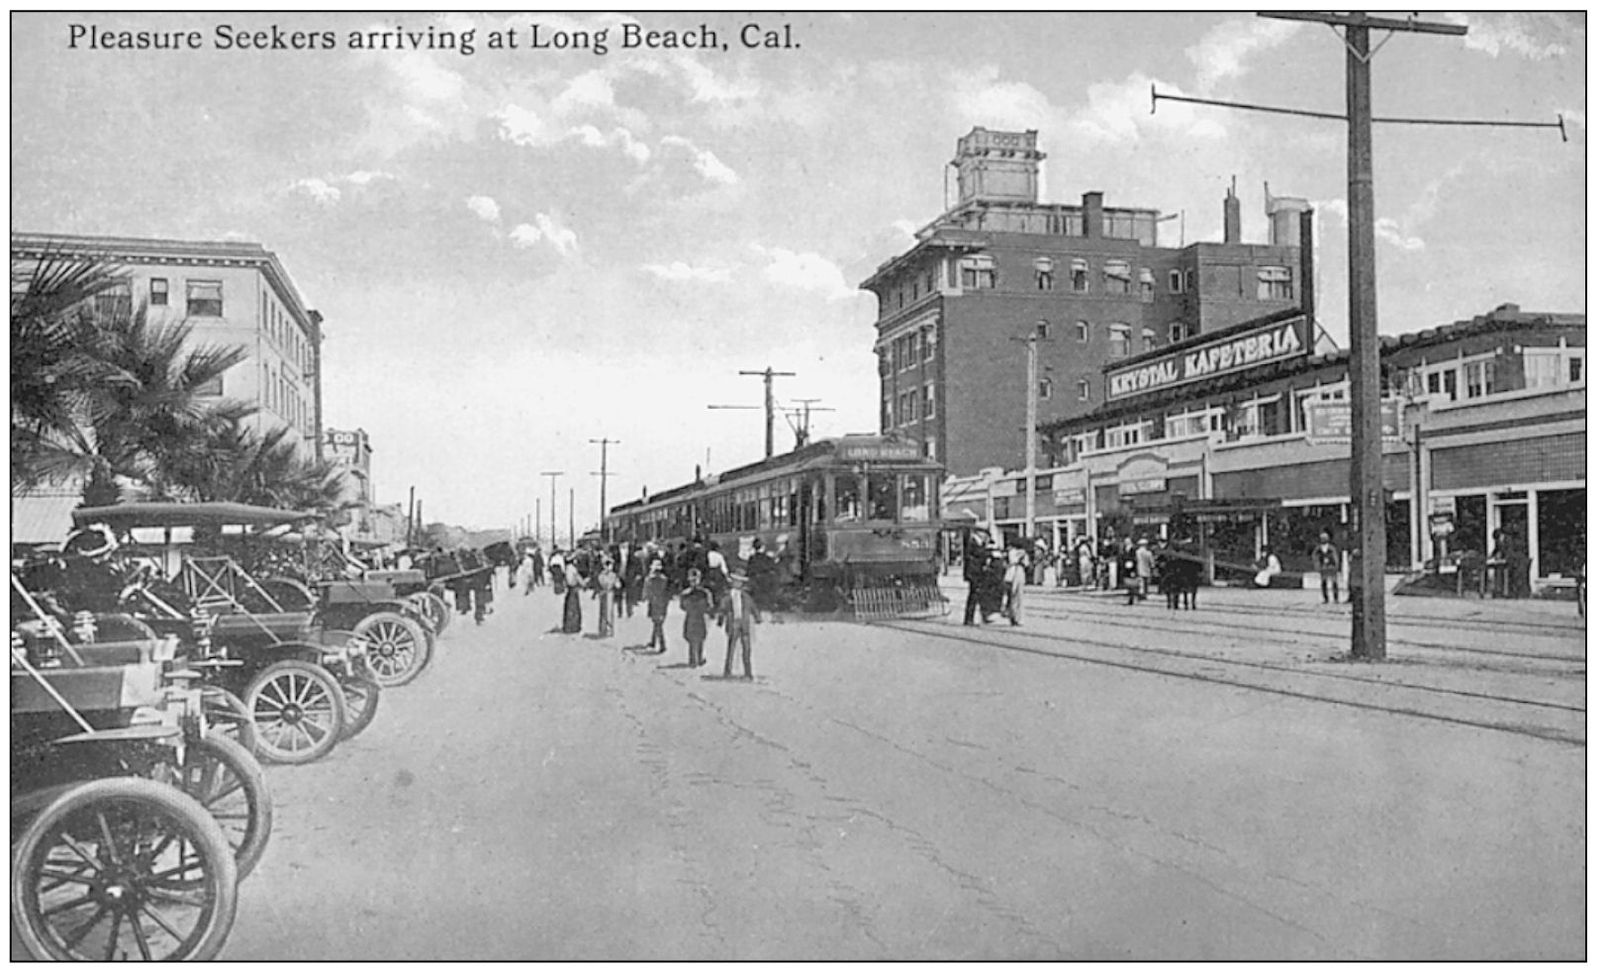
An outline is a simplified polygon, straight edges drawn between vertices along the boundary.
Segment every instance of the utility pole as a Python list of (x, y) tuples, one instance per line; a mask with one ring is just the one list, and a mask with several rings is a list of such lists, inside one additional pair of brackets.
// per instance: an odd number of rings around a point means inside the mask
[(599, 530), (606, 542), (610, 538), (607, 528), (606, 481), (610, 473), (607, 470), (607, 453), (608, 445), (620, 443), (618, 439), (589, 439), (589, 443), (599, 444), (601, 448), (601, 471), (590, 473), (600, 478)]
[(541, 543), (540, 520), (541, 504), (539, 496), (535, 500), (534, 525), (534, 538), (538, 547)]
[(574, 489), (571, 487), (569, 491), (569, 531), (570, 547), (572, 550), (575, 546), (574, 515)]
[(413, 545), (414, 527), (415, 486), (409, 486), (408, 517), (406, 529), (406, 544), (410, 549)]
[(555, 546), (558, 535), (556, 528), (556, 478), (566, 473), (559, 471), (546, 471), (539, 474), (549, 478), (550, 488), (550, 526), (552, 542)]
[[(774, 450), (773, 421), (774, 411), (773, 378), (778, 377), (798, 376), (793, 372), (774, 371), (772, 367), (768, 365), (763, 371), (749, 370), (738, 371), (740, 376), (759, 376), (764, 378), (765, 444), (765, 458), (773, 458)], [(708, 409), (724, 409), (751, 410), (756, 408), (750, 405), (708, 405)]]
[(1349, 367), (1352, 427), (1350, 472), (1351, 514), (1355, 536), (1359, 541), (1359, 583), (1352, 581), (1351, 658), (1382, 661), (1386, 655), (1386, 628), (1384, 598), (1385, 540), (1381, 406), (1382, 400), (1377, 314), (1370, 66), (1372, 29), (1462, 36), (1466, 27), (1369, 16), (1363, 13), (1284, 12), (1260, 14), (1269, 18), (1315, 22), (1344, 28), (1346, 63), (1349, 296)]
[(1035, 517), (1035, 501), (1038, 437), (1037, 405), (1039, 396), (1038, 342), (1047, 334), (1040, 334), (1039, 326), (1035, 325), (1034, 331), (1024, 338), (1011, 338), (1017, 342), (1025, 343), (1027, 350), (1026, 447), (1025, 465), (1026, 489), (1024, 537), (1029, 544), (1036, 543)]

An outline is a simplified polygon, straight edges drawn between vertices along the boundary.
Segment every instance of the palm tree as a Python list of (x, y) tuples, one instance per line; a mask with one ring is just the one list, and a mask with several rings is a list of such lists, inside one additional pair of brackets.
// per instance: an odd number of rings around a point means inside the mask
[(340, 466), (326, 460), (302, 458), (298, 450), (293, 427), (279, 426), (260, 435), (245, 426), (243, 419), (250, 412), (228, 415), (220, 413), (209, 427), (205, 442), (183, 454), (170, 456), (167, 474), (158, 481), (165, 497), (191, 497), (204, 501), (230, 501), (288, 509), (333, 511), (352, 505), (344, 501), (345, 475)]
[(80, 443), (89, 472), (83, 500), (89, 505), (113, 504), (122, 497), (125, 482), (138, 486), (162, 481), (166, 473), (164, 462), (203, 448), (220, 415), (241, 414), (241, 405), (204, 396), (201, 391), (246, 357), (245, 348), (208, 345), (186, 350), (193, 329), (188, 323), (150, 323), (144, 305), (133, 311), (116, 311), (98, 321), (99, 341), (94, 356), (115, 370), (117, 377), (88, 396), (87, 434)]
[(12, 267), (14, 283), (26, 272), (22, 287), (13, 289), (10, 306), (11, 398), (11, 481), (13, 489), (61, 480), (82, 469), (87, 446), (83, 432), (93, 394), (125, 378), (96, 354), (103, 342), (94, 310), (95, 299), (124, 285), (123, 269), (106, 259), (69, 258), (59, 253), (48, 253), (29, 268)]

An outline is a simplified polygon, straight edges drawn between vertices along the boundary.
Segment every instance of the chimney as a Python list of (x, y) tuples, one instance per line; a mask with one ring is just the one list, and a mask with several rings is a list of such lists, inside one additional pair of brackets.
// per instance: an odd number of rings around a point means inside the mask
[(1241, 243), (1241, 220), (1240, 205), (1236, 195), (1236, 175), (1224, 201), (1224, 244), (1235, 245)]
[(1103, 237), (1103, 192), (1084, 192), (1082, 203), (1084, 232), (1083, 237), (1093, 239)]

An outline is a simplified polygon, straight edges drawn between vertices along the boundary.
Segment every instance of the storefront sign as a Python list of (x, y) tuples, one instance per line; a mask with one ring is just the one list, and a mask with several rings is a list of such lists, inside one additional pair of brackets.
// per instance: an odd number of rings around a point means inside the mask
[(1166, 491), (1166, 478), (1152, 478), (1118, 482), (1118, 494), (1125, 496)]
[(844, 460), (914, 460), (921, 458), (919, 445), (914, 442), (891, 442), (859, 443), (843, 443), (839, 445), (839, 459)]
[(1064, 489), (1058, 489), (1053, 492), (1055, 504), (1061, 506), (1075, 506), (1080, 507), (1086, 505), (1086, 490), (1080, 486)]
[(1304, 316), (1258, 327), (1223, 340), (1108, 371), (1106, 375), (1106, 399), (1110, 401), (1178, 386), (1280, 360), (1302, 356), (1308, 352), (1309, 330)]
[[(1349, 401), (1312, 401), (1307, 403), (1307, 438), (1314, 443), (1347, 443), (1351, 436), (1351, 411)], [(1390, 398), (1381, 402), (1381, 427), (1383, 440), (1401, 441), (1402, 401), (1398, 398)]]
[(1442, 514), (1454, 516), (1456, 507), (1456, 500), (1454, 496), (1430, 496), (1429, 501), (1429, 510), (1432, 516)]
[(1449, 536), (1456, 531), (1454, 514), (1437, 512), (1430, 515), (1429, 520), (1431, 536), (1438, 538)]

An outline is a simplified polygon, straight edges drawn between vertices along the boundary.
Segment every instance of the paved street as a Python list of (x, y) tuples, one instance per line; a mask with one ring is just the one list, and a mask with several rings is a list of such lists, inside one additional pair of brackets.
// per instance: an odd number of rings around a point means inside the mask
[[(674, 611), (669, 655), (649, 658), (619, 649), (646, 639), (645, 619), (625, 620), (614, 642), (557, 634), (558, 601), (544, 589), (529, 598), (503, 596), (484, 628), (453, 624), (424, 677), (387, 695), (372, 729), (316, 765), (270, 770), (277, 826), (261, 867), (245, 884), (226, 959), (1576, 959), (1584, 957), (1584, 632), (1568, 610), (1489, 614), (1491, 633), (1468, 632), (1424, 604), (1394, 628), (1403, 639), (1491, 650), (1483, 659), (1402, 646), (1391, 665), (1331, 664), (1345, 621), (1290, 593), (1225, 610), (1245, 594), (1206, 590), (1196, 615), (1072, 594), (1034, 594), (1022, 634), (943, 621), (892, 628), (796, 621), (759, 628), (756, 684), (709, 679), (723, 658), (723, 638), (711, 640), (711, 666), (687, 670)], [(1547, 626), (1532, 637), (1499, 625), (1518, 621)]]

